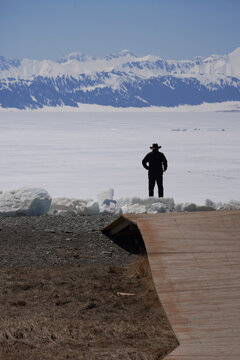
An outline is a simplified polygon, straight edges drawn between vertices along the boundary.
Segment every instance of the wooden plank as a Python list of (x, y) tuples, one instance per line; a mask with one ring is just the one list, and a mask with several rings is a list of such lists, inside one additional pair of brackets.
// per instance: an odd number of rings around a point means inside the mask
[(240, 210), (228, 211), (157, 214), (138, 214), (124, 215), (125, 219), (137, 225), (144, 240), (155, 286), (170, 322), (181, 345), (165, 358), (171, 360), (240, 360)]

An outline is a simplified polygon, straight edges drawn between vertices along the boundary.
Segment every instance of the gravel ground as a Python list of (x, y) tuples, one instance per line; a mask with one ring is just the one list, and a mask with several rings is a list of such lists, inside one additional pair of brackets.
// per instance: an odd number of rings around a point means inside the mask
[(69, 214), (67, 215), (47, 215), (40, 217), (0, 217), (0, 267), (10, 267), (37, 266), (42, 267), (60, 264), (79, 263), (122, 264), (136, 256), (129, 253), (124, 250), (102, 234), (100, 230), (105, 226), (117, 218), (112, 216), (94, 215), (84, 216)]
[(109, 216), (83, 216), (68, 214), (68, 215), (33, 217), (0, 217), (0, 360), (159, 360), (174, 349), (178, 343), (159, 300), (154, 286), (146, 256), (129, 254), (101, 233), (101, 229), (116, 218)]

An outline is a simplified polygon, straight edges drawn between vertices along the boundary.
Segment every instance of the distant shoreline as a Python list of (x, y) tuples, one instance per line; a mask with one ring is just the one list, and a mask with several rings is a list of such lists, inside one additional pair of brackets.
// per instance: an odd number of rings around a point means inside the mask
[(26, 111), (37, 112), (97, 112), (122, 112), (126, 113), (131, 112), (139, 112), (143, 113), (154, 112), (192, 112), (240, 112), (240, 101), (224, 101), (226, 102), (210, 103), (203, 103), (199, 105), (179, 105), (174, 107), (158, 106), (140, 107), (142, 108), (134, 107), (125, 107), (127, 108), (119, 107), (105, 106), (94, 104), (85, 104), (79, 103), (78, 107), (64, 106), (51, 107), (46, 106), (42, 108), (34, 109), (27, 108), (29, 109), (5, 108), (0, 107), (0, 111), (15, 112), (22, 112)]

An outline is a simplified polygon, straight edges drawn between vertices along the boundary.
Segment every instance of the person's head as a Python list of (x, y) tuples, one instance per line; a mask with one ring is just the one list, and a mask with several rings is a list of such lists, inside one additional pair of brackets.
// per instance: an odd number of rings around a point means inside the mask
[(153, 143), (151, 147), (150, 145), (150, 149), (152, 149), (152, 151), (157, 151), (162, 147), (160, 146), (156, 143)]

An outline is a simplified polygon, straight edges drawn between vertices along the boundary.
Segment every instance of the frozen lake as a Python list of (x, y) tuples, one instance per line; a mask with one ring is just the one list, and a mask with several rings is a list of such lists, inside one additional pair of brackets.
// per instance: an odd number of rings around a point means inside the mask
[(0, 165), (1, 169), (0, 186), (1, 191), (19, 188), (23, 186), (36, 187), (44, 187), (53, 197), (62, 196), (80, 198), (95, 198), (96, 194), (108, 188), (115, 188), (115, 198), (138, 196), (144, 198), (148, 197), (147, 186), (147, 172), (142, 166), (141, 162), (146, 153), (150, 151), (149, 146), (155, 142), (159, 143), (169, 163), (169, 168), (164, 177), (165, 196), (174, 198), (176, 202), (191, 201), (202, 205), (207, 198), (218, 201), (240, 200), (240, 113), (228, 112), (195, 113), (133, 112), (70, 112), (2, 111), (0, 115), (0, 144), (1, 150)]

